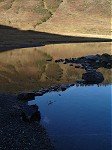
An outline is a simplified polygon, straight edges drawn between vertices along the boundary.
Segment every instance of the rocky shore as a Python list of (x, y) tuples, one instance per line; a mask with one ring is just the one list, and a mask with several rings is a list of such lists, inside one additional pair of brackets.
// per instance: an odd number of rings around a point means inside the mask
[[(41, 96), (49, 92), (56, 91), (64, 91), (70, 87), (76, 85), (83, 85), (98, 84), (102, 83), (104, 81), (104, 77), (102, 73), (98, 71), (97, 70), (97, 69), (102, 68), (111, 69), (112, 67), (112, 56), (106, 53), (101, 55), (98, 54), (94, 55), (90, 55), (77, 58), (68, 58), (55, 60), (56, 63), (62, 63), (66, 65), (67, 64), (74, 68), (83, 69), (85, 70), (85, 73), (82, 74), (82, 79), (78, 79), (72, 83), (68, 84), (57, 85), (49, 87), (45, 89), (46, 88), (43, 88), (37, 91), (29, 92), (23, 92), (18, 94), (17, 99), (21, 101), (21, 100), (24, 101), (32, 100), (36, 97), (34, 96)], [(51, 60), (46, 60), (49, 61), (53, 61)]]
[(21, 112), (27, 109), (30, 109), (27, 107), (30, 107), (22, 103), (17, 100), (16, 96), (15, 96), (0, 94), (0, 134), (0, 150), (28, 150), (51, 150), (55, 149), (50, 140), (48, 137), (46, 130), (42, 127), (38, 121), (26, 122), (21, 118)]
[(87, 72), (82, 74), (82, 79), (80, 79), (76, 81), (77, 83), (92, 84), (98, 84), (102, 82), (103, 82), (104, 78), (102, 73), (97, 71), (97, 69), (102, 68), (111, 69), (112, 67), (112, 55), (110, 55), (106, 53), (105, 53), (101, 55), (100, 54), (92, 55), (84, 56), (77, 58), (68, 58), (55, 60), (56, 63), (70, 64), (68, 65), (73, 66), (76, 68), (83, 69)]
[[(104, 54), (100, 55), (98, 54), (96, 55), (91, 55), (78, 58), (67, 58), (63, 59), (55, 60), (56, 63), (61, 63), (70, 65), (71, 67), (83, 69), (86, 71), (82, 75), (82, 79), (77, 80), (70, 84), (57, 85), (46, 88), (47, 89), (43, 88), (37, 91), (20, 93), (16, 96), (0, 94), (0, 122), (1, 120), (0, 129), (0, 150), (28, 150), (51, 150), (55, 149), (50, 140), (45, 129), (40, 125), (41, 115), (38, 106), (32, 105), (34, 106), (29, 106), (22, 102), (23, 101), (33, 100), (36, 96), (41, 96), (47, 93), (48, 92), (57, 91), (64, 91), (72, 86), (79, 84), (85, 85), (92, 84), (98, 84), (102, 82), (103, 82), (104, 78), (102, 73), (96, 70), (101, 67), (105, 68), (110, 69), (112, 68), (112, 56), (108, 54)], [(53, 60), (49, 60), (47, 61), (51, 61)]]

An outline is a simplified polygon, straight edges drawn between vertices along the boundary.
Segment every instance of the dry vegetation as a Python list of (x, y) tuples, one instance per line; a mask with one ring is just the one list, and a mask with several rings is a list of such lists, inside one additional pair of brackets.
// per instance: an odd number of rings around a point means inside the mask
[(53, 32), (65, 34), (79, 35), (80, 34), (98, 34), (103, 35), (101, 34), (110, 35), (111, 33), (111, 4), (110, 0), (101, 0), (97, 1), (89, 0), (63, 0), (63, 3), (61, 3), (55, 14), (52, 17), (52, 18), (38, 27), (37, 28), (37, 29), (42, 31), (42, 30), (50, 32)]
[(61, 1), (59, 0), (51, 0), (51, 4), (49, 0), (0, 0), (0, 24), (9, 25), (15, 27), (17, 27), (27, 29), (34, 29), (35, 27), (36, 26), (48, 20), (59, 5)]
[[(99, 53), (99, 54), (106, 53), (110, 53), (109, 50), (109, 43), (104, 43), (100, 44), (95, 44), (93, 49), (92, 46), (94, 44), (80, 44), (80, 53), (78, 47), (78, 45), (73, 44), (73, 48), (72, 45), (63, 45), (63, 47), (60, 46), (62, 45), (58, 45), (53, 48), (53, 45), (49, 46), (37, 48), (20, 49), (16, 49), (11, 51), (3, 52), (0, 53), (0, 91), (3, 92), (10, 92), (29, 91), (36, 90), (41, 88), (42, 87), (49, 87), (50, 85), (54, 85), (68, 83), (73, 83), (77, 79), (81, 79), (82, 74), (84, 70), (77, 69), (73, 66), (71, 66), (63, 64), (57, 64), (53, 62), (46, 61), (46, 60), (53, 59), (57, 59), (61, 57), (63, 58), (78, 57), (90, 54), (94, 54)], [(110, 84), (111, 82), (111, 70), (108, 69), (106, 70), (103, 68), (98, 69), (102, 72), (105, 78), (104, 84)], [(90, 51), (90, 47), (92, 48)], [(65, 49), (62, 48), (64, 47)]]
[(101, 34), (110, 35), (111, 31), (111, 1), (109, 0), (99, 0), (95, 1), (91, 0), (0, 0), (0, 24), (3, 25), (7, 25), (20, 28), (23, 29), (30, 29), (34, 30), (50, 32), (73, 35), (74, 34), (76, 35), (81, 33), (82, 34)]

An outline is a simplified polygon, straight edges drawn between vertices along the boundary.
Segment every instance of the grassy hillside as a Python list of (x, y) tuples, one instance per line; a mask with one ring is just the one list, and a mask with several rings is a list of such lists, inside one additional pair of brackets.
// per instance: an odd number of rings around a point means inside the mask
[(61, 0), (0, 0), (0, 24), (3, 24), (17, 27), (30, 29), (30, 28), (34, 29), (35, 27), (36, 26), (46, 21), (50, 18), (57, 8), (61, 2)]
[(23, 29), (29, 29), (47, 32), (73, 35), (86, 34), (101, 34), (110, 35), (111, 33), (111, 1), (109, 0), (0, 0), (0, 24), (2, 25), (6, 25), (16, 27)]
[(109, 0), (63, 0), (63, 4), (62, 2), (54, 15), (53, 15), (51, 19), (50, 19), (45, 23), (44, 23), (38, 27), (37, 28), (37, 29), (42, 31), (43, 29), (48, 32), (53, 32), (65, 34), (75, 34), (75, 35), (80, 33), (83, 34), (106, 34), (110, 35), (111, 33), (111, 1)]

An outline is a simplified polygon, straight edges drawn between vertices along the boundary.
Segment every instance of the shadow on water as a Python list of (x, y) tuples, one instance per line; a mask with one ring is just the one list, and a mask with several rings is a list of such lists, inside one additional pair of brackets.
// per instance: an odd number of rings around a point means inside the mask
[(27, 31), (20, 30), (16, 28), (11, 27), (3, 25), (0, 25), (0, 52), (14, 49), (19, 48), (35, 47), (40, 46), (44, 46), (50, 44), (54, 44), (71, 43), (81, 43), (98, 42), (110, 42), (112, 41), (111, 39), (101, 38), (87, 37), (71, 36), (61, 35), (48, 33), (46, 32), (41, 32), (30, 30), (25, 30)]

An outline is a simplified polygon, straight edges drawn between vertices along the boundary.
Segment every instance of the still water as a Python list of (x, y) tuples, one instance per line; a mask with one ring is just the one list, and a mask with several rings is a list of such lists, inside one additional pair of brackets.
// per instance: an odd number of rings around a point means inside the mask
[[(104, 81), (100, 85), (82, 86), (77, 86), (75, 85), (69, 88), (65, 91), (49, 92), (39, 97), (35, 97), (35, 100), (29, 101), (28, 104), (30, 105), (34, 104), (38, 105), (41, 115), (41, 123), (47, 130), (50, 136), (52, 141), (58, 150), (111, 150), (111, 82), (111, 69), (101, 68), (97, 69), (102, 73), (104, 77)], [(55, 59), (76, 57), (80, 57), (88, 55), (96, 54), (111, 53), (110, 48), (110, 43), (83, 43), (81, 44), (71, 44), (49, 45), (41, 47), (33, 48), (17, 49), (10, 51), (0, 53), (0, 92), (9, 93), (15, 93), (27, 91), (35, 91), (41, 88), (45, 88), (49, 87), (53, 85), (60, 85), (65, 84), (74, 83), (76, 79), (81, 79), (82, 74), (86, 71), (68, 65), (60, 64), (56, 64), (54, 61)], [(46, 61), (52, 59), (53, 61)]]
[(39, 106), (39, 109), (41, 113), (41, 123), (46, 127), (51, 138), (54, 142), (54, 144), (57, 148), (57, 150), (90, 150), (110, 150), (111, 148), (111, 114), (111, 86), (101, 86), (99, 87), (96, 85), (92, 86), (88, 86), (84, 87), (79, 86), (79, 87), (74, 86), (70, 88), (63, 92), (54, 92), (48, 93), (41, 97), (37, 97), (33, 100), (28, 102), (29, 105), (35, 104)]
[[(60, 44), (48, 45), (41, 47), (28, 48), (20, 49), (16, 49), (8, 51), (0, 52), (0, 92), (5, 92), (16, 93), (26, 91), (30, 91), (37, 90), (43, 87), (44, 88), (53, 85), (68, 83), (73, 83), (76, 79), (80, 79), (84, 70), (79, 69), (75, 69), (75, 68), (68, 65), (61, 64), (57, 64), (53, 62), (55, 59), (76, 57), (75, 58), (84, 56), (88, 55), (101, 54), (106, 53), (111, 54), (111, 43), (80, 43), (78, 44)], [(107, 85), (111, 83), (111, 71), (110, 69), (100, 68), (99, 70), (105, 77), (105, 81), (101, 84), (105, 84)], [(50, 59), (54, 60), (52, 62), (46, 61)]]

